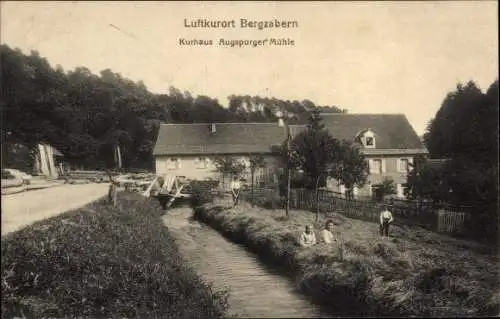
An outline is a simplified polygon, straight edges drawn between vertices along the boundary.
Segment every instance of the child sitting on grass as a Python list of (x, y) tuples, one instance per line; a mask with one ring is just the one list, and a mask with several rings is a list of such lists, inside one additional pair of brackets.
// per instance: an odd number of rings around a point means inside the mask
[(316, 238), (315, 234), (312, 230), (312, 228), (310, 225), (306, 225), (305, 227), (305, 231), (303, 232), (302, 233), (299, 238), (299, 242), (300, 246), (305, 247), (310, 247), (316, 244)]

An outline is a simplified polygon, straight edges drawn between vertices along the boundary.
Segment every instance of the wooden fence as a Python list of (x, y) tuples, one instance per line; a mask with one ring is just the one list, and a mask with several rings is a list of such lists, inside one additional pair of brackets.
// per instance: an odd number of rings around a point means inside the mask
[(332, 191), (321, 190), (318, 192), (319, 206), (316, 205), (316, 193), (302, 189), (295, 189), (291, 191), (290, 205), (292, 208), (310, 210), (316, 211), (317, 208), (322, 212), (336, 211), (348, 217), (375, 222), (378, 220), (378, 214), (380, 209), (372, 202), (366, 201), (350, 200), (340, 197), (340, 193), (330, 192)]
[[(258, 192), (258, 189), (266, 188), (268, 187), (277, 185), (277, 176), (273, 169), (265, 168), (267, 169), (259, 169), (255, 172), (253, 177), (254, 179), (254, 190)], [(229, 190), (231, 181), (234, 175), (228, 174), (219, 174), (217, 177), (220, 183), (220, 187), (224, 189)], [(239, 177), (244, 180), (243, 184), (244, 188), (250, 188), (252, 183), (252, 179), (251, 172), (247, 171), (242, 172)]]
[[(416, 225), (440, 232), (453, 233), (459, 233), (463, 232), (465, 224), (470, 217), (470, 214), (462, 211), (453, 211), (442, 209), (436, 210), (431, 203), (414, 201), (400, 200), (391, 200), (387, 202), (394, 216), (397, 224)], [(378, 222), (381, 209), (381, 204), (370, 200), (364, 200), (348, 199), (341, 197), (341, 194), (326, 190), (320, 190), (318, 193), (319, 204), (316, 204), (316, 193), (312, 191), (303, 189), (293, 189), (291, 192), (290, 204), (291, 208), (316, 211), (317, 208), (322, 212), (336, 211), (348, 217), (374, 222)]]
[(438, 212), (438, 223), (437, 227), (439, 232), (456, 232), (461, 233), (465, 230), (464, 227), (470, 216), (469, 214), (463, 212), (459, 212), (447, 211), (441, 208)]

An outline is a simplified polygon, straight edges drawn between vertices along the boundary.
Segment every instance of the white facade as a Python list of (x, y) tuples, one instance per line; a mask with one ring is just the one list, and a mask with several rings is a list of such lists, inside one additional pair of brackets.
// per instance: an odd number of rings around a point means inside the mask
[[(214, 156), (200, 155), (188, 155), (184, 156), (156, 156), (155, 161), (155, 170), (156, 174), (174, 174), (178, 176), (184, 176), (189, 179), (199, 180), (212, 179), (218, 179), (220, 175), (214, 162)], [(268, 155), (264, 156), (265, 165), (265, 169), (276, 167), (277, 163), (277, 159), (275, 157)], [(247, 171), (248, 172), (250, 168), (250, 161), (248, 155), (234, 155), (233, 158), (238, 161), (244, 163)], [(263, 169), (257, 169), (256, 174), (263, 170)]]

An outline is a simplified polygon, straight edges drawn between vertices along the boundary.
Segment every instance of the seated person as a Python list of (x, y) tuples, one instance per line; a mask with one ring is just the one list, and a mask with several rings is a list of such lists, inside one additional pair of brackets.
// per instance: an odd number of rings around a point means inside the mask
[(310, 225), (306, 225), (305, 227), (305, 231), (303, 232), (302, 233), (299, 238), (299, 244), (303, 247), (308, 247), (312, 246), (316, 244), (316, 238), (315, 234), (312, 230), (311, 226)]
[(336, 240), (334, 237), (333, 232), (334, 224), (332, 220), (327, 220), (325, 226), (325, 230), (324, 228), (321, 232), (321, 238), (324, 243), (330, 244), (336, 241)]

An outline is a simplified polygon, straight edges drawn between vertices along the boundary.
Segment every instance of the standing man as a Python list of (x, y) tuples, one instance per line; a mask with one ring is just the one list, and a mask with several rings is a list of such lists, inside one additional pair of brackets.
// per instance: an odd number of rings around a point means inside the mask
[(117, 202), (117, 193), (118, 191), (117, 186), (117, 182), (111, 178), (111, 179), (108, 192), (108, 200), (110, 204), (112, 204), (113, 207), (115, 207)]
[(384, 203), (382, 212), (380, 214), (380, 236), (384, 236), (387, 237), (389, 236), (389, 225), (393, 222), (393, 218), (392, 213), (388, 210), (388, 206)]
[(160, 176), (157, 180), (157, 184), (155, 184), (155, 190), (157, 193), (157, 197), (160, 204), (163, 210), (167, 210), (167, 205), (170, 198), (168, 190), (166, 190), (165, 185), (166, 182), (164, 177)]
[(232, 181), (230, 186), (233, 200), (233, 206), (235, 206), (239, 203), (238, 202), (240, 191), (241, 186), (237, 176), (234, 176), (233, 181)]

